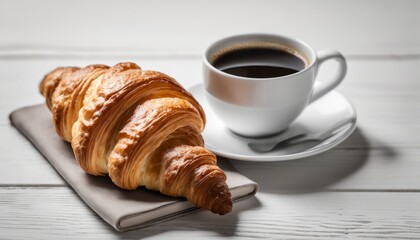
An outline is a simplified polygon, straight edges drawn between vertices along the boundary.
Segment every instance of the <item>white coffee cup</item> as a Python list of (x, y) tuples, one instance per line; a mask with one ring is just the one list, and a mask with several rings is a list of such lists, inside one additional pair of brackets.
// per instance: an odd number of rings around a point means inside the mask
[[(303, 41), (280, 35), (266, 34), (247, 34), (238, 35), (222, 39), (209, 46), (205, 52), (203, 58), (204, 85), (207, 99), (211, 107), (219, 118), (224, 122), (228, 129), (240, 135), (251, 137), (258, 137), (270, 135), (280, 132), (288, 127), (303, 111), (307, 105), (321, 97), (333, 89), (344, 79), (347, 67), (345, 59), (342, 54), (334, 50), (324, 50), (317, 52)], [(227, 51), (256, 46), (262, 47), (266, 46), (279, 48), (293, 54), (304, 61), (305, 67), (299, 72), (284, 76), (265, 78), (257, 78), (243, 77), (227, 73), (218, 69), (212, 65), (216, 59)], [(338, 68), (330, 80), (315, 80), (319, 67), (325, 60), (334, 60), (338, 62)]]

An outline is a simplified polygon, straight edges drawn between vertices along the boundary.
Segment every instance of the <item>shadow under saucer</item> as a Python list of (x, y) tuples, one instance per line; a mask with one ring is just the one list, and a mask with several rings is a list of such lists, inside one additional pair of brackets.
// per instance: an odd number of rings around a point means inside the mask
[[(234, 166), (243, 174), (259, 184), (260, 187), (259, 192), (282, 193), (300, 193), (320, 191), (330, 186), (351, 175), (363, 166), (368, 158), (369, 154), (369, 144), (359, 128), (356, 128), (352, 135), (346, 140), (333, 149), (317, 155), (305, 158), (287, 161), (273, 162), (248, 162), (235, 160), (231, 160)], [(353, 143), (357, 143), (357, 147), (352, 147)]]

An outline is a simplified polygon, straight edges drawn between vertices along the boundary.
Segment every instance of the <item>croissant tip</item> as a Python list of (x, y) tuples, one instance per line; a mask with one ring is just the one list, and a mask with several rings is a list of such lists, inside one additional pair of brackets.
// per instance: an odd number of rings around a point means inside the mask
[(213, 212), (213, 213), (221, 215), (225, 215), (231, 212), (233, 207), (231, 206), (233, 205), (231, 200), (229, 199), (230, 200), (225, 202), (227, 203), (225, 203), (218, 209), (214, 211)]
[(210, 211), (216, 214), (223, 215), (225, 215), (232, 211), (233, 205), (231, 197), (231, 194), (228, 187), (225, 182), (219, 182), (214, 189), (217, 196), (213, 204), (210, 208)]

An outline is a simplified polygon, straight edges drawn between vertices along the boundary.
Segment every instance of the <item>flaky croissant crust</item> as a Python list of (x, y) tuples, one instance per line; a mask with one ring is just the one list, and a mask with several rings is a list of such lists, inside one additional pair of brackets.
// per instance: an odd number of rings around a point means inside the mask
[(162, 73), (154, 71), (143, 71), (136, 63), (118, 63), (112, 67), (104, 65), (91, 65), (84, 68), (70, 67), (60, 67), (46, 75), (40, 84), (39, 90), (46, 99), (46, 103), (53, 115), (53, 122), (58, 135), (65, 140), (71, 143), (76, 158), (80, 166), (88, 173), (94, 175), (108, 175), (117, 186), (126, 189), (134, 189), (141, 186), (172, 196), (182, 196), (198, 206), (219, 214), (225, 214), (231, 211), (232, 207), (231, 195), (226, 184), (226, 176), (222, 170), (216, 166), (216, 156), (203, 147), (204, 143), (201, 134), (205, 124), (205, 115), (200, 105), (183, 87), (172, 78)]

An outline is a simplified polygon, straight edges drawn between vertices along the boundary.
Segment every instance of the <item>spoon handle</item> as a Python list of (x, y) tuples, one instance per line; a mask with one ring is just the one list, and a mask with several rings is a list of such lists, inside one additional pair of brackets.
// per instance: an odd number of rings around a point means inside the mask
[(254, 151), (263, 153), (271, 151), (274, 149), (276, 149), (286, 143), (291, 144), (298, 144), (307, 141), (313, 140), (317, 140), (324, 141), (332, 137), (342, 130), (350, 124), (356, 120), (353, 118), (346, 118), (335, 124), (328, 131), (319, 133), (308, 134), (302, 133), (298, 133), (291, 131), (292, 132), (287, 132), (280, 138), (275, 140), (275, 142), (271, 141), (272, 142), (254, 142), (248, 143), (249, 148)]

